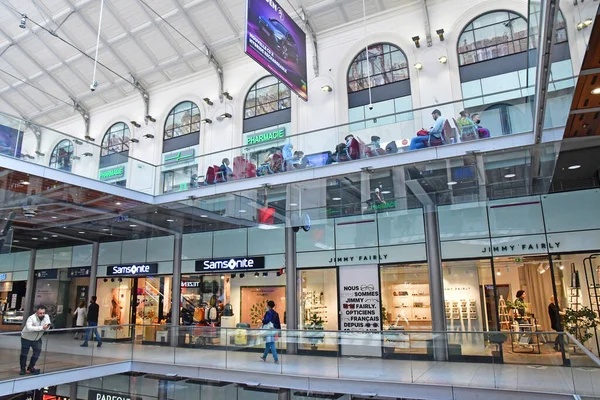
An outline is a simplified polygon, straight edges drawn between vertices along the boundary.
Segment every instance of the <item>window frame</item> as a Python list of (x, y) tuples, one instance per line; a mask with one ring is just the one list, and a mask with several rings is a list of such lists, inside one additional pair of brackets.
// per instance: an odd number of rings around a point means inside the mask
[[(67, 139), (62, 139), (56, 144), (51, 153), (49, 163), (49, 167), (60, 170), (71, 172), (72, 166), (72, 158), (75, 152), (74, 144), (71, 140)], [(67, 151), (68, 163), (68, 169), (60, 168), (59, 160), (59, 156), (58, 152), (65, 149), (70, 149), (70, 151)], [(66, 145), (61, 147), (64, 143)]]
[[(196, 103), (190, 100), (185, 100), (178, 103), (170, 110), (165, 119), (165, 123), (163, 127), (163, 141), (164, 141), (192, 134), (200, 133), (201, 119), (201, 114), (200, 109)], [(175, 122), (177, 114), (183, 114), (181, 119), (189, 112), (189, 123), (179, 125), (177, 128)], [(176, 128), (182, 131), (187, 130), (187, 132), (175, 135)], [(178, 109), (187, 103), (190, 106), (179, 110)], [(171, 120), (172, 124), (172, 128), (166, 128)], [(193, 120), (197, 116), (197, 121)], [(169, 136), (168, 131), (172, 131)], [(197, 110), (197, 114), (193, 112)]]
[[(386, 81), (385, 77), (383, 83), (371, 84), (371, 89), (406, 80), (410, 80), (410, 69), (408, 65), (408, 59), (404, 51), (398, 46), (389, 42), (379, 42), (368, 45), (370, 51), (378, 46), (382, 46), (383, 50), (377, 57), (383, 56), (383, 71), (375, 73), (371, 71), (370, 76), (371, 82), (378, 77), (384, 77), (389, 74), (392, 80)], [(361, 65), (361, 71), (357, 77), (352, 76), (352, 68), (366, 62), (365, 49), (362, 49), (351, 61), (346, 74), (346, 90), (349, 95), (364, 90), (368, 89), (367, 80), (369, 74), (363, 75)], [(401, 59), (398, 68), (394, 68), (393, 59), (393, 54), (399, 54), (403, 57), (404, 67)], [(365, 87), (360, 85), (352, 89), (352, 83), (357, 83), (364, 82)], [(387, 69), (386, 61), (387, 55), (390, 59), (390, 69)], [(396, 79), (396, 75), (402, 71), (406, 72)], [(389, 46), (387, 51), (384, 46)], [(374, 58), (369, 57), (370, 60)]]
[[(257, 80), (248, 91), (245, 96), (243, 105), (244, 111), (244, 120), (247, 120), (263, 116), (283, 110), (291, 109), (291, 90), (279, 79), (271, 75), (267, 75)], [(277, 98), (272, 100), (259, 103), (259, 91), (266, 91), (268, 96), (268, 90), (265, 89), (277, 86)], [(277, 82), (264, 86), (258, 87), (260, 83), (268, 79), (273, 79)], [(250, 94), (254, 95), (252, 99), (254, 103), (252, 106), (248, 107), (248, 102)], [(268, 110), (264, 107), (270, 105), (274, 105), (275, 109)], [(258, 113), (258, 108), (262, 108), (262, 112)], [(254, 110), (250, 115), (247, 111)]]
[[(120, 121), (111, 125), (106, 131), (103, 137), (101, 144), (101, 157), (106, 157), (116, 153), (120, 154), (125, 152), (129, 153), (129, 146), (131, 135), (131, 130), (125, 122)], [(121, 141), (116, 144), (108, 144), (109, 140), (115, 136)], [(124, 125), (121, 129), (113, 132), (113, 128), (119, 125)], [(127, 131), (130, 135), (124, 135)]]

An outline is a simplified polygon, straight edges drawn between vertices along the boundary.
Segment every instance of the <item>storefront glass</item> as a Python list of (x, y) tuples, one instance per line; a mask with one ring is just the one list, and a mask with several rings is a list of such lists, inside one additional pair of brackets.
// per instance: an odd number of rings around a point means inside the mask
[(318, 332), (323, 330), (332, 331), (338, 330), (338, 292), (336, 270), (334, 267), (327, 269), (315, 269), (298, 271), (300, 288), (299, 319), (299, 329), (304, 330), (316, 331), (308, 334), (308, 340), (300, 342), (300, 348), (304, 350), (316, 350), (337, 351), (337, 344), (333, 337), (330, 341), (329, 335)]

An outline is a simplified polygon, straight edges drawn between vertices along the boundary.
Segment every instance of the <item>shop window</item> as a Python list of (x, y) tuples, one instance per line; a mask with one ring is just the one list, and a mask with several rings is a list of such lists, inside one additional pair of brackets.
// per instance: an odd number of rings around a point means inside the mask
[(338, 330), (338, 306), (337, 283), (336, 268), (329, 269), (319, 269), (298, 271), (300, 278), (300, 295), (301, 300), (299, 304), (300, 317), (299, 319), (300, 329), (307, 330), (311, 332), (307, 337), (307, 340), (300, 343), (303, 350), (314, 350), (337, 351), (337, 339), (319, 331), (333, 331)]
[[(350, 66), (348, 72), (348, 93), (359, 91), (384, 85), (395, 82), (409, 79), (409, 73), (407, 60), (405, 54), (401, 49), (394, 45), (386, 43), (378, 43), (368, 46), (369, 57), (367, 63), (367, 53), (364, 49), (355, 57)], [(370, 77), (370, 86), (369, 83), (369, 75)]]
[(289, 88), (276, 78), (272, 76), (268, 76), (259, 80), (249, 91), (246, 97), (245, 106), (244, 119), (251, 118), (275, 112), (280, 110), (289, 109), (291, 106), (291, 93)]
[(72, 158), (74, 154), (74, 145), (70, 140), (64, 139), (59, 142), (52, 151), (49, 166), (53, 168), (59, 169), (64, 171), (71, 172), (72, 164)]
[(104, 135), (101, 146), (101, 157), (117, 153), (129, 152), (130, 130), (128, 125), (122, 122), (118, 122), (111, 126)]
[(166, 119), (164, 130), (164, 140), (173, 138), (189, 134), (198, 133), (200, 130), (200, 121), (201, 123), (200, 111), (198, 107), (195, 103), (189, 101), (185, 101), (178, 104), (171, 110)]

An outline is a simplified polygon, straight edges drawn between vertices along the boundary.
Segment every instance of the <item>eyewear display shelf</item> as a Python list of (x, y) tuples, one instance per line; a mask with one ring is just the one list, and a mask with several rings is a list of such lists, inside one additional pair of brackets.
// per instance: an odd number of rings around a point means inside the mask
[(414, 324), (420, 326), (431, 324), (431, 317), (429, 287), (427, 283), (421, 284), (399, 284), (391, 286), (393, 299), (392, 304), (393, 308), (391, 311), (392, 319), (400, 323), (404, 322), (408, 325)]

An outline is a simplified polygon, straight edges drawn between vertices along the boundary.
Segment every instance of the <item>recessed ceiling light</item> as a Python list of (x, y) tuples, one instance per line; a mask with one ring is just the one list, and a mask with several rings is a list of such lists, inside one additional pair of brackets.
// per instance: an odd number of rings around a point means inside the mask
[(43, 237), (44, 240), (48, 240), (48, 237)]
[(510, 173), (503, 176), (506, 178), (512, 178), (516, 177), (516, 174)]
[(205, 214), (199, 216), (202, 218), (208, 218), (208, 215), (203, 215)]
[(248, 211), (241, 209), (238, 211), (241, 213), (245, 213)]
[(457, 182), (455, 181), (450, 181), (446, 184), (449, 186), (452, 186), (457, 184)]
[(138, 225), (135, 224), (131, 224), (128, 226), (132, 227), (136, 227)]
[(174, 222), (174, 220), (172, 219), (168, 219), (165, 221), (170, 222)]
[(59, 217), (54, 216), (50, 217), (53, 219), (57, 219)]
[(102, 231), (108, 231), (111, 230), (107, 228), (103, 228)]
[(85, 234), (85, 232), (84, 231), (80, 231), (77, 233), (81, 234)]
[(332, 200), (335, 201), (339, 201), (342, 199), (339, 197), (333, 197)]
[(21, 184), (24, 185), (28, 185), (31, 183), (27, 181), (22, 181)]
[(114, 204), (118, 205), (121, 205), (121, 202), (117, 202)]
[(388, 190), (384, 191), (383, 191), (380, 193), (386, 195), (384, 194), (389, 194), (392, 192)]
[(559, 268), (560, 270), (564, 270), (565, 266), (564, 268), (564, 265), (560, 265)]
[(298, 204), (296, 203), (290, 203), (290, 206), (298, 206)]
[(501, 272), (499, 270), (497, 273), (497, 276), (501, 276)]
[(598, 88), (594, 88), (591, 92), (591, 93), (596, 95), (600, 95), (600, 87), (596, 87)]
[(36, 237), (31, 238), (34, 240), (38, 240), (38, 238)]
[(581, 168), (581, 165), (575, 164), (577, 165), (572, 165), (568, 167), (569, 170), (573, 170)]
[(58, 235), (52, 235), (53, 239), (54, 238), (58, 237)]
[(19, 240), (13, 240), (13, 243), (19, 243)]

